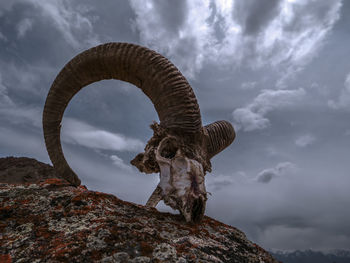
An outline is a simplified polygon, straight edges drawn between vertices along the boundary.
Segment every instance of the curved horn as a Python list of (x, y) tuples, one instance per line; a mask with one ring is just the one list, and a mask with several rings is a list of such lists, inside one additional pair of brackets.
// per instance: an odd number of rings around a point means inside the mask
[(223, 121), (217, 121), (211, 124), (205, 126), (204, 128), (207, 132), (209, 136), (209, 137), (207, 148), (209, 160), (211, 158), (223, 150), (231, 144), (235, 138), (235, 132), (233, 127), (230, 122), (225, 121), (221, 120)]
[(182, 74), (169, 60), (157, 53), (144, 47), (132, 44), (122, 43), (108, 43), (90, 49), (78, 55), (65, 65), (52, 84), (46, 100), (43, 115), (43, 126), (45, 142), (49, 156), (56, 170), (67, 180), (74, 185), (79, 185), (80, 181), (76, 174), (72, 171), (65, 159), (61, 148), (60, 135), (61, 120), (68, 103), (77, 92), (85, 86), (97, 81), (105, 79), (116, 79), (129, 82), (140, 88), (152, 101), (159, 116), (161, 126), (169, 129), (180, 130), (186, 134), (194, 134), (200, 131), (202, 127), (199, 107), (192, 89)]

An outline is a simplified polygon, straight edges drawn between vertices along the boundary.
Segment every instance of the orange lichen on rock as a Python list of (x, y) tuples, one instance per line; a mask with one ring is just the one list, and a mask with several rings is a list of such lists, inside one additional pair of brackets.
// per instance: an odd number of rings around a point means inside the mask
[(112, 195), (88, 190), (84, 187), (73, 187), (64, 180), (58, 179), (47, 179), (37, 183), (15, 184), (0, 184), (0, 262), (97, 262), (266, 262), (277, 262), (263, 249), (246, 239), (245, 235), (237, 229), (219, 222), (205, 216), (201, 224), (187, 224), (181, 216), (167, 213), (161, 213), (152, 208), (148, 208), (123, 201)]
[(0, 262), (3, 263), (10, 263), (12, 262), (11, 257), (9, 254), (4, 255), (0, 254)]

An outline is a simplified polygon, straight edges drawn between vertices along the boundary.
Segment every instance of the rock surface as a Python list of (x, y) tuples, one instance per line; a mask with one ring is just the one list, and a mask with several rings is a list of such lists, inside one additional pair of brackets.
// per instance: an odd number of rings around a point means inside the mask
[(19, 184), (23, 183), (36, 182), (50, 178), (58, 178), (62, 179), (64, 178), (58, 175), (53, 167), (47, 164), (43, 163), (31, 158), (21, 157), (7, 157), (5, 158), (0, 158), (0, 183), (6, 183)]
[[(20, 167), (28, 167), (27, 171), (34, 171), (38, 169), (35, 177), (37, 181), (23, 182), (24, 172), (21, 176), (17, 175), (18, 184), (0, 183), (0, 262), (152, 262), (236, 262), (242, 263), (246, 262), (259, 263), (276, 262), (269, 253), (247, 239), (244, 233), (233, 227), (226, 225), (208, 217), (204, 217), (203, 223), (195, 225), (187, 224), (181, 216), (159, 212), (155, 209), (123, 201), (112, 195), (88, 190), (85, 186), (73, 187), (62, 179), (57, 178), (52, 167), (27, 158), (12, 158), (0, 158), (0, 178), (9, 178), (8, 171), (16, 171)], [(39, 177), (43, 171), (43, 178)]]

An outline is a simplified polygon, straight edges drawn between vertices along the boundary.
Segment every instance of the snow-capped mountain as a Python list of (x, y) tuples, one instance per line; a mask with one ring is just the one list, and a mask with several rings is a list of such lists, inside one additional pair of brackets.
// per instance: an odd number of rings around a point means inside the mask
[(284, 263), (350, 263), (350, 250), (337, 250), (323, 251), (305, 250), (287, 251), (273, 250), (269, 252), (274, 256), (274, 258)]

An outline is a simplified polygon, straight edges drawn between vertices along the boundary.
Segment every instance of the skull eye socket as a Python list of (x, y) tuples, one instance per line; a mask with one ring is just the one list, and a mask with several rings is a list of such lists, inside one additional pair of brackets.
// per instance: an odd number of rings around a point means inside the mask
[(163, 146), (160, 153), (161, 156), (168, 159), (173, 159), (175, 156), (178, 149), (174, 144), (172, 141), (168, 141)]

